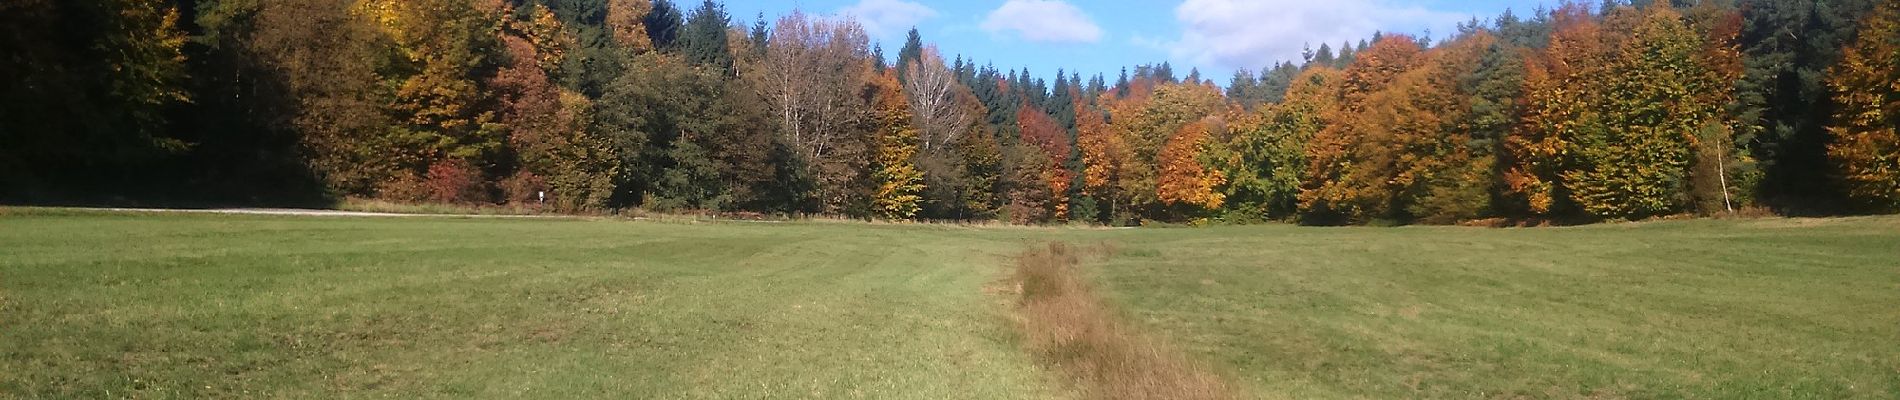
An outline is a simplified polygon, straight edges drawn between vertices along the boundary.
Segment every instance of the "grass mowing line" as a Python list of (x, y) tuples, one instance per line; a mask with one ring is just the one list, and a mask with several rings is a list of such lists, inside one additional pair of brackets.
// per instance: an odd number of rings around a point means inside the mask
[(1032, 248), (1018, 257), (1015, 280), (1018, 285), (1022, 324), (1028, 347), (1039, 357), (1055, 366), (1081, 388), (1087, 398), (1110, 399), (1227, 399), (1235, 397), (1224, 381), (1189, 360), (1183, 353), (1120, 322), (1093, 289), (1079, 269), (1079, 251), (1061, 242), (1054, 242), (1044, 247)]

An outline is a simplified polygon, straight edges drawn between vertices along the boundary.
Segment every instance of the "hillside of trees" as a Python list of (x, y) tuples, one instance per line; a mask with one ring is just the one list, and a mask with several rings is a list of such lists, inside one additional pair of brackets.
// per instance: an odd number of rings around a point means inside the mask
[(1133, 66), (1112, 77), (1056, 71), (1054, 78), (942, 53), (913, 32), (892, 57), (850, 19), (804, 14), (737, 19), (713, 1), (685, 5), (662, 0), (11, 0), (0, 6), (0, 200), (9, 203), (124, 202), (304, 206), (355, 197), (419, 203), (522, 204), (570, 213), (621, 210), (749, 212), (901, 220), (1004, 220), (1016, 223), (1295, 222), (1310, 224), (1456, 223), (1477, 220), (1581, 222), (1765, 210), (1796, 216), (1900, 212), (1900, 3), (1868, 0), (1605, 1), (1470, 21), (1443, 39), (1383, 33), (1355, 43), (1321, 44), (1302, 59), (1238, 73), (1224, 83), (1166, 64)]

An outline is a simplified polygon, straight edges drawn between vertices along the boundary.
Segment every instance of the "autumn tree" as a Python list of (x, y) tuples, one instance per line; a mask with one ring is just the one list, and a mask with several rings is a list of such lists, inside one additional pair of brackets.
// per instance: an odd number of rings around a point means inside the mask
[(871, 78), (873, 97), (871, 102), (877, 116), (876, 159), (873, 165), (872, 179), (877, 188), (872, 201), (872, 209), (876, 216), (883, 219), (901, 221), (914, 219), (920, 211), (925, 187), (924, 174), (917, 166), (916, 159), (919, 149), (918, 130), (914, 127), (908, 99), (897, 79), (895, 71), (887, 71)]
[[(1124, 196), (1124, 208), (1138, 214), (1146, 214), (1151, 217), (1165, 217), (1158, 195), (1159, 153), (1183, 126), (1226, 111), (1227, 104), (1219, 89), (1210, 85), (1194, 84), (1164, 84), (1153, 86), (1153, 82), (1163, 82), (1164, 73), (1154, 72), (1150, 77), (1137, 80), (1129, 98), (1114, 101), (1110, 107), (1111, 128), (1128, 150), (1126, 159), (1117, 175), (1120, 187), (1115, 190)], [(1143, 87), (1153, 87), (1151, 91)]]
[[(1080, 172), (1083, 184), (1080, 190), (1092, 200), (1102, 203), (1104, 216), (1112, 218), (1125, 203), (1124, 197), (1120, 192), (1120, 176), (1132, 154), (1128, 150), (1122, 137), (1107, 122), (1107, 112), (1078, 101), (1076, 146), (1080, 155), (1083, 168)], [(1114, 92), (1106, 92), (1099, 95), (1099, 102), (1113, 103)]]
[(1282, 219), (1291, 217), (1298, 209), (1298, 198), (1307, 165), (1306, 148), (1311, 139), (1327, 126), (1328, 112), (1336, 106), (1340, 80), (1338, 70), (1326, 66), (1307, 69), (1288, 81), (1288, 88), (1279, 102), (1265, 104), (1253, 115), (1229, 123), (1233, 132), (1226, 145), (1230, 156), (1218, 164), (1228, 179), (1222, 190), (1232, 220)]
[(822, 212), (842, 212), (852, 199), (851, 185), (860, 179), (870, 162), (871, 143), (867, 141), (868, 105), (861, 94), (871, 73), (869, 39), (862, 27), (852, 20), (830, 21), (795, 12), (779, 19), (762, 59), (743, 68), (760, 96), (771, 106), (782, 141), (788, 145), (802, 175), (813, 183), (814, 192), (801, 195), (801, 203), (812, 203)]
[(1401, 35), (1390, 35), (1372, 44), (1366, 52), (1357, 55), (1357, 61), (1341, 73), (1339, 101), (1329, 117), (1332, 122), (1310, 140), (1307, 147), (1308, 163), (1300, 197), (1303, 220), (1312, 223), (1365, 222), (1372, 218), (1384, 218), (1382, 204), (1390, 196), (1381, 192), (1384, 183), (1376, 177), (1385, 173), (1381, 170), (1400, 160), (1400, 150), (1382, 147), (1380, 142), (1392, 136), (1389, 123), (1396, 118), (1388, 100), (1377, 99), (1396, 78), (1422, 64), (1421, 50), (1412, 38)]
[(390, 0), (373, 0), (359, 3), (355, 10), (375, 23), (394, 45), (390, 69), (383, 78), (395, 83), (395, 99), (387, 108), (397, 123), (382, 135), (390, 143), (379, 150), (401, 169), (419, 173), (427, 166), (446, 158), (463, 159), (481, 169), (491, 168), (504, 147), (505, 133), (495, 121), (496, 113), (484, 107), (491, 94), (482, 88), (480, 81), (489, 71), (485, 61), (495, 49), (497, 38), (493, 33), (500, 18), (493, 14), (500, 10), (484, 10), (467, 1), (449, 0), (398, 1)]
[(398, 143), (387, 134), (395, 122), (386, 107), (395, 101), (395, 93), (376, 66), (386, 64), (387, 51), (383, 32), (368, 19), (354, 12), (348, 2), (334, 0), (290, 0), (259, 3), (251, 18), (254, 30), (242, 45), (257, 58), (269, 77), (278, 82), (276, 89), (288, 108), (274, 123), (297, 134), (308, 164), (330, 189), (342, 195), (372, 195), (376, 186), (400, 174), (414, 174), (413, 165), (404, 165), (399, 157), (390, 157)]
[(1013, 197), (1046, 199), (1046, 215), (1053, 220), (1066, 220), (1069, 216), (1068, 192), (1075, 176), (1063, 165), (1072, 146), (1064, 129), (1052, 118), (1041, 109), (1034, 106), (1025, 106), (1020, 109), (1017, 117), (1021, 142), (1030, 147), (1032, 151), (1025, 151), (1019, 161), (1024, 169), (1036, 171), (1023, 173), (1033, 178), (1015, 182), (1015, 191), (1032, 191), (1041, 192), (1034, 195), (1018, 195)]
[(519, 161), (519, 170), (514, 178), (518, 184), (504, 191), (528, 192), (509, 194), (511, 200), (539, 199), (540, 192), (548, 192), (555, 207), (562, 210), (598, 209), (607, 206), (613, 189), (613, 179), (620, 171), (611, 144), (588, 128), (592, 122), (592, 101), (579, 93), (556, 85), (551, 78), (565, 62), (562, 58), (579, 44), (567, 39), (535, 40), (537, 36), (566, 36), (566, 31), (546, 7), (532, 6), (530, 20), (508, 22), (500, 35), (507, 64), (488, 83), (496, 93), (500, 109), (499, 121), (508, 128), (508, 143)]
[(1862, 21), (1858, 39), (1845, 51), (1842, 60), (1830, 72), (1828, 83), (1840, 108), (1836, 113), (1835, 122), (1828, 130), (1834, 139), (1828, 149), (1854, 199), (1884, 210), (1900, 210), (1900, 131), (1900, 87), (1895, 84), (1900, 81), (1900, 6), (1889, 2)]
[(648, 0), (608, 0), (605, 19), (606, 26), (609, 31), (609, 37), (615, 41), (618, 45), (635, 52), (644, 52), (654, 50), (654, 46), (648, 36), (645, 18), (653, 9), (653, 4)]
[(1516, 133), (1506, 139), (1513, 164), (1505, 179), (1509, 198), (1533, 215), (1555, 215), (1571, 207), (1560, 175), (1569, 167), (1564, 155), (1572, 140), (1565, 132), (1568, 127), (1595, 122), (1593, 114), (1586, 114), (1588, 103), (1579, 93), (1565, 90), (1576, 82), (1593, 82), (1604, 77), (1609, 57), (1600, 38), (1602, 30), (1584, 6), (1568, 5), (1552, 13), (1552, 28), (1545, 49), (1528, 59), (1525, 73), (1523, 119)]
[[(1205, 168), (1203, 155), (1213, 142), (1209, 139), (1213, 131), (1224, 131), (1226, 122), (1218, 116), (1210, 116), (1180, 127), (1157, 154), (1156, 165), (1157, 170), (1156, 197), (1163, 207), (1172, 209), (1174, 214), (1198, 214), (1221, 208), (1225, 199), (1223, 194), (1215, 189), (1225, 183), (1225, 176), (1220, 170)], [(1185, 208), (1194, 211), (1180, 211)]]
[[(1388, 134), (1375, 137), (1362, 152), (1382, 155), (1369, 157), (1376, 167), (1363, 169), (1373, 178), (1386, 181), (1376, 191), (1383, 192), (1375, 213), (1399, 220), (1432, 223), (1453, 223), (1478, 217), (1490, 212), (1491, 190), (1495, 158), (1486, 142), (1473, 137), (1486, 121), (1474, 112), (1475, 102), (1485, 98), (1466, 79), (1480, 72), (1483, 58), (1497, 41), (1487, 33), (1475, 33), (1433, 50), (1420, 67), (1398, 77), (1372, 108), (1385, 110), (1374, 114), (1389, 127)], [(1379, 152), (1380, 147), (1393, 149)]]
[(1721, 100), (1730, 86), (1704, 56), (1709, 42), (1686, 24), (1681, 14), (1661, 2), (1642, 10), (1625, 7), (1614, 11), (1600, 25), (1575, 5), (1559, 11), (1550, 46), (1527, 75), (1526, 133), (1512, 139), (1519, 171), (1509, 177), (1536, 212), (1561, 214), (1567, 205), (1586, 215), (1599, 218), (1639, 218), (1681, 211), (1690, 199), (1690, 168), (1698, 132), (1722, 128)]

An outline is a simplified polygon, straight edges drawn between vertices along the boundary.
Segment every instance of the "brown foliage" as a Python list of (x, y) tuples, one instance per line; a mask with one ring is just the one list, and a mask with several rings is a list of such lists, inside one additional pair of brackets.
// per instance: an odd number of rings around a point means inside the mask
[(1041, 187), (1035, 189), (1046, 190), (1048, 194), (1051, 218), (1059, 220), (1067, 218), (1069, 205), (1067, 192), (1072, 184), (1074, 175), (1064, 167), (1062, 161), (1070, 154), (1072, 147), (1066, 136), (1066, 132), (1046, 113), (1034, 106), (1023, 106), (1017, 114), (1022, 141), (1040, 150), (1035, 157), (1026, 157), (1025, 161), (1031, 163), (1031, 168), (1040, 169)]
[(461, 204), (473, 203), (483, 201), (482, 185), (483, 181), (481, 173), (466, 161), (454, 158), (450, 158), (438, 161), (430, 166), (424, 181), (429, 200), (440, 203)]
[(512, 176), (498, 183), (505, 200), (512, 205), (540, 205), (541, 194), (548, 190), (548, 182), (543, 178), (531, 172), (523, 170), (516, 173)]
[(1019, 256), (1016, 274), (1027, 344), (1037, 355), (1054, 364), (1080, 385), (1087, 398), (1114, 399), (1223, 399), (1235, 397), (1219, 377), (1200, 368), (1178, 351), (1119, 322), (1107, 305), (1098, 296), (1079, 268), (1079, 252), (1062, 243), (1052, 243), (1045, 247), (1033, 249)]

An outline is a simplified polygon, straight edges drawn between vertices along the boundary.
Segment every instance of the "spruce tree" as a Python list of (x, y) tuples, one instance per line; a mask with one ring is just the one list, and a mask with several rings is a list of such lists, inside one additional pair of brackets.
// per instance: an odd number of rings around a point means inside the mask
[(654, 0), (652, 9), (645, 17), (644, 22), (648, 36), (655, 48), (669, 51), (676, 50), (684, 23), (682, 13), (671, 0)]
[(895, 66), (900, 83), (908, 83), (908, 66), (922, 57), (923, 51), (923, 46), (921, 37), (917, 29), (914, 27), (908, 31), (906, 42), (900, 52)]
[(679, 38), (680, 51), (691, 65), (710, 67), (718, 69), (727, 69), (732, 66), (733, 57), (728, 46), (728, 28), (731, 21), (722, 5), (711, 0), (704, 0), (700, 7), (693, 11)]

